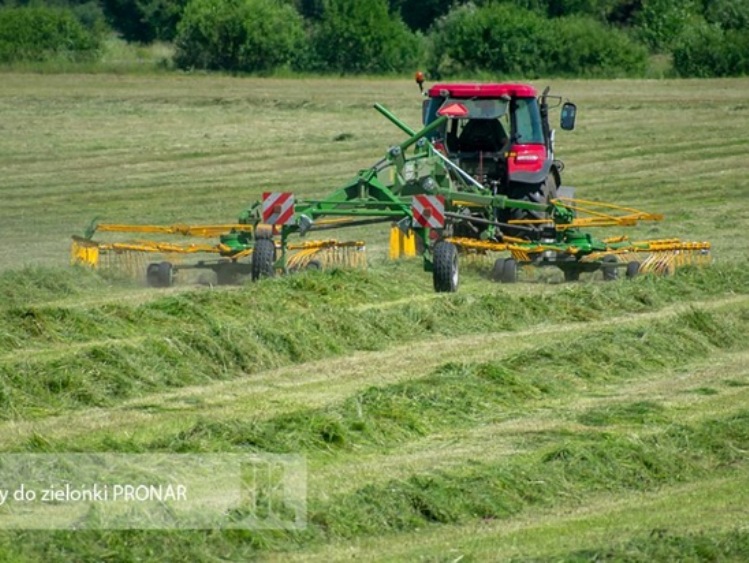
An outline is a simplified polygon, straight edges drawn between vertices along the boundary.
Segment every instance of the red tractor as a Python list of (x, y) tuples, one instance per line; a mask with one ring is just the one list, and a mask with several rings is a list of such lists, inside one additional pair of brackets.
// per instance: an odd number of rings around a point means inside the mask
[[(504, 195), (512, 199), (540, 203), (545, 203), (558, 196), (564, 164), (554, 156), (554, 132), (549, 125), (549, 87), (540, 96), (531, 85), (512, 83), (440, 83), (429, 88), (423, 106), (423, 122), (426, 126), (444, 114), (451, 118), (431, 136), (431, 140), (452, 161), (495, 195)], [(540, 212), (515, 208), (497, 210), (496, 222), (505, 223), (520, 221), (526, 222), (524, 227), (517, 223), (502, 229), (508, 234), (519, 234), (533, 228), (533, 220), (544, 219)], [(560, 127), (571, 131), (575, 124), (576, 106), (567, 101), (562, 107)], [(417, 81), (422, 89), (423, 76), (418, 72)], [(554, 97), (558, 106), (562, 98)], [(471, 233), (454, 233), (467, 236)]]

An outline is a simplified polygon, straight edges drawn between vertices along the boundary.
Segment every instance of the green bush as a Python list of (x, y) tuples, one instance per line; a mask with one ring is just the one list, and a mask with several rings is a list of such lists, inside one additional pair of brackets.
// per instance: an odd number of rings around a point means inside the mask
[(430, 73), (437, 76), (446, 74), (469, 73), (485, 70), (506, 74), (525, 75), (543, 72), (545, 66), (542, 55), (550, 38), (547, 32), (548, 22), (542, 15), (507, 4), (492, 4), (479, 8), (469, 4), (454, 9), (436, 23), (432, 35), (432, 57), (429, 67)]
[(718, 24), (722, 29), (746, 30), (749, 26), (749, 0), (712, 0), (706, 4), (705, 13), (704, 15), (708, 22)]
[(681, 33), (690, 20), (698, 14), (698, 8), (692, 0), (651, 0), (643, 4), (635, 18), (636, 35), (654, 51), (668, 51), (673, 46), (673, 42)]
[(169, 41), (173, 40), (176, 34), (176, 29), (188, 0), (101, 0), (105, 13), (111, 26), (122, 35), (125, 40), (146, 43), (150, 43), (156, 40)]
[(304, 34), (301, 17), (293, 6), (281, 3), (277, 0), (192, 0), (187, 6), (178, 27), (174, 60), (177, 67), (250, 72), (267, 72), (290, 63), (298, 50), (303, 49)]
[(749, 30), (723, 30), (717, 25), (701, 22), (687, 28), (680, 37), (673, 51), (674, 70), (682, 77), (716, 77), (745, 75), (749, 73)]
[(0, 9), (0, 62), (7, 63), (26, 61), (38, 62), (59, 58), (75, 61), (90, 60), (98, 57), (102, 39), (96, 32), (86, 29), (69, 9), (36, 6), (34, 7), (17, 7)]
[(430, 72), (436, 75), (470, 73), (485, 70), (507, 75), (530, 77), (546, 74), (568, 74), (593, 76), (639, 75), (646, 69), (647, 51), (623, 33), (589, 17), (575, 16), (548, 19), (538, 12), (521, 9), (512, 4), (492, 4), (478, 8), (470, 4), (456, 8), (438, 22), (432, 34), (433, 45)]
[(373, 73), (413, 70), (419, 58), (419, 41), (398, 16), (389, 13), (387, 0), (363, 0), (355, 2), (348, 0), (324, 0), (322, 17), (313, 34), (313, 47), (321, 70), (330, 70), (338, 72)]
[(548, 51), (545, 55), (549, 73), (582, 76), (638, 76), (643, 74), (647, 67), (648, 53), (645, 47), (633, 41), (623, 32), (600, 23), (588, 17), (580, 16), (571, 16), (554, 20), (553, 41), (548, 44)]

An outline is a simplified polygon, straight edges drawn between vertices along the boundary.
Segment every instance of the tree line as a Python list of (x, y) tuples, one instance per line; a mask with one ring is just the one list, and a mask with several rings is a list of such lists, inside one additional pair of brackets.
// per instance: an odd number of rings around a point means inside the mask
[(643, 76), (653, 55), (671, 59), (675, 75), (703, 77), (749, 74), (749, 0), (214, 0), (0, 0), (0, 63), (64, 57), (73, 61), (98, 59), (105, 37), (114, 32), (131, 43), (173, 42), (176, 68), (266, 73), (282, 68), (305, 72), (360, 73), (380, 74), (426, 68), (432, 78), (485, 72), (513, 76)]

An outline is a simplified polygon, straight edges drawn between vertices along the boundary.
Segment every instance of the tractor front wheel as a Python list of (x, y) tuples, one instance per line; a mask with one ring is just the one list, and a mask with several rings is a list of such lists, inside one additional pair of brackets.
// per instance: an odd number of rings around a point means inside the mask
[(251, 273), (252, 280), (255, 281), (262, 277), (273, 277), (275, 273), (276, 250), (274, 240), (267, 238), (260, 238), (255, 241), (252, 254)]
[(441, 241), (435, 244), (433, 252), (433, 276), (434, 290), (437, 292), (457, 292), (459, 280), (458, 261), (458, 253), (457, 248), (454, 244), (447, 242)]

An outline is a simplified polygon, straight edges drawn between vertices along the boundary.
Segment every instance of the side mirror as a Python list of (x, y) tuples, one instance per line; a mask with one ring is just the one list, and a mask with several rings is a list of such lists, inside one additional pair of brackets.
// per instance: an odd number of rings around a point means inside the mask
[(576, 112), (576, 105), (570, 102), (567, 102), (563, 104), (561, 111), (560, 123), (560, 127), (564, 130), (573, 130), (575, 126)]

